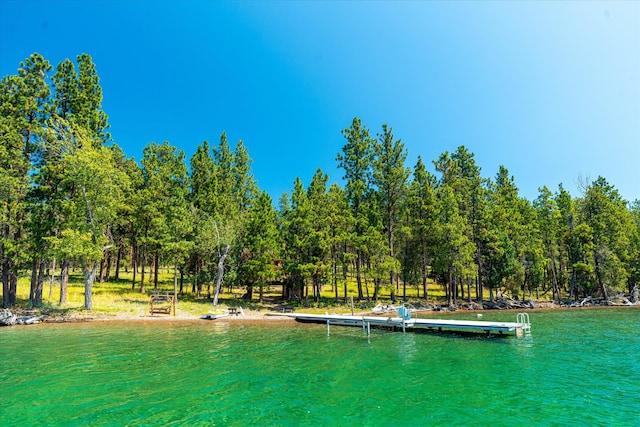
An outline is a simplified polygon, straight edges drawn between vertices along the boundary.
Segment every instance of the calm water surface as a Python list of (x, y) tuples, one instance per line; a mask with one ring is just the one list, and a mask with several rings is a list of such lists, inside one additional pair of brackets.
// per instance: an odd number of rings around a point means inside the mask
[[(101, 323), (0, 328), (0, 426), (248, 426), (259, 426), (542, 425), (591, 425), (640, 426), (640, 308), (563, 311), (530, 312), (534, 332), (529, 338), (487, 338), (389, 332), (373, 330), (369, 340), (360, 328), (332, 327), (328, 338), (325, 326), (300, 324), (271, 327), (230, 325), (224, 322), (131, 324)], [(487, 312), (482, 320), (515, 321), (515, 312)], [(472, 319), (476, 314), (456, 313), (448, 318)]]

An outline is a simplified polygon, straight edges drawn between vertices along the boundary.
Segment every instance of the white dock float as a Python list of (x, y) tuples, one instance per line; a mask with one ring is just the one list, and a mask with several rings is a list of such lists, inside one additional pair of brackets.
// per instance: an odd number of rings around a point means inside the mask
[(281, 315), (293, 318), (299, 322), (318, 323), (330, 325), (351, 326), (361, 327), (368, 330), (372, 327), (391, 328), (401, 328), (404, 332), (408, 329), (422, 329), (442, 331), (446, 330), (453, 331), (484, 332), (488, 334), (495, 332), (500, 334), (507, 333), (515, 333), (519, 338), (530, 331), (531, 327), (527, 316), (520, 316), (524, 313), (518, 313), (517, 322), (499, 322), (464, 320), (434, 319), (415, 319), (399, 317), (367, 316), (327, 314), (289, 313)]

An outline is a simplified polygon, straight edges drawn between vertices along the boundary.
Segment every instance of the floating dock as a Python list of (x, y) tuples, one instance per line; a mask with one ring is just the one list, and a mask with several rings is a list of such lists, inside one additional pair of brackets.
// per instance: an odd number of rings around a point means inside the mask
[(530, 333), (531, 329), (528, 313), (517, 313), (516, 322), (499, 322), (485, 321), (411, 318), (409, 311), (400, 309), (397, 316), (391, 317), (326, 314), (284, 313), (279, 315), (290, 317), (300, 322), (326, 324), (328, 334), (330, 325), (362, 327), (369, 335), (371, 327), (405, 331), (420, 329), (434, 331), (459, 331), (484, 333), (489, 337), (492, 333), (503, 334), (515, 333), (518, 338)]

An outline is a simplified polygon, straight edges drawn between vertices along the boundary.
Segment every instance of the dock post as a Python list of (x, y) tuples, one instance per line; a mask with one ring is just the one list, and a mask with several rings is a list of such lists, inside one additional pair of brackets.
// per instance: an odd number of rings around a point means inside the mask
[(327, 335), (329, 338), (330, 334), (330, 323), (328, 319), (327, 321)]
[(370, 337), (370, 322), (367, 322), (367, 336)]

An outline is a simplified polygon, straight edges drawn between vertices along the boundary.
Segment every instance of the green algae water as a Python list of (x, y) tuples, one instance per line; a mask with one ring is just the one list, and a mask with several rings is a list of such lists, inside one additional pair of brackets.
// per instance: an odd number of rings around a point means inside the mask
[[(640, 425), (640, 309), (626, 308), (531, 312), (532, 335), (521, 339), (402, 333), (373, 330), (369, 339), (361, 329), (332, 326), (328, 337), (326, 326), (305, 324), (252, 326), (219, 321), (190, 323), (155, 322), (125, 323), (113, 322), (0, 328), (0, 426), (299, 426), (502, 425)], [(516, 312), (485, 312), (483, 320), (514, 321)], [(449, 318), (472, 319), (475, 313), (453, 313)]]

